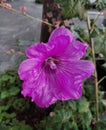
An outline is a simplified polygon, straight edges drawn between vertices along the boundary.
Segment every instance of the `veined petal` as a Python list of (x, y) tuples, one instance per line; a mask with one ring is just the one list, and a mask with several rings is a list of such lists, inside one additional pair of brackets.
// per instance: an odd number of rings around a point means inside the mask
[(84, 60), (80, 60), (78, 61), (72, 61), (74, 62), (66, 61), (61, 61), (61, 66), (60, 64), (61, 69), (62, 69), (67, 72), (72, 72), (70, 73), (74, 76), (75, 75), (80, 75), (82, 77), (82, 81), (83, 80), (90, 77), (94, 72), (95, 66), (94, 68), (94, 64), (90, 61)]
[(86, 52), (86, 50), (88, 46), (86, 43), (83, 43), (77, 40), (73, 41), (75, 42), (72, 42), (72, 46), (70, 47), (71, 51), (71, 56), (69, 57), (74, 57), (78, 59), (82, 58), (85, 54)]
[(75, 62), (71, 63), (71, 64), (70, 68), (72, 65), (72, 72), (73, 74), (77, 74), (81, 75), (83, 79), (89, 78), (94, 72), (95, 66), (94, 68), (94, 64), (90, 61), (84, 60), (80, 60), (80, 61), (73, 63)]
[(30, 85), (28, 81), (25, 81), (24, 83), (23, 81), (21, 94), (25, 97), (31, 97), (31, 95), (33, 91), (33, 89)]
[(63, 51), (66, 51), (70, 43), (69, 40), (70, 40), (69, 37), (70, 36), (66, 36), (62, 35), (57, 37), (56, 37), (54, 41), (53, 39), (53, 41), (49, 43), (49, 45), (54, 47), (51, 51), (51, 55), (55, 56), (59, 56), (60, 55), (63, 53), (65, 52)]
[(37, 57), (38, 58), (39, 56), (39, 59), (43, 60), (50, 55), (51, 51), (53, 48), (54, 47), (44, 43), (38, 43), (40, 44), (34, 44), (27, 48), (26, 51), (26, 55), (30, 58), (36, 58)]
[[(64, 100), (75, 99), (79, 99), (82, 95), (82, 88), (83, 82), (81, 77), (77, 75), (74, 75), (74, 76), (70, 73), (72, 72), (68, 72), (63, 70), (57, 70), (56, 76), (57, 82), (57, 91), (55, 91), (55, 94), (54, 94), (57, 99), (60, 100)], [(76, 81), (77, 78), (77, 83)]]
[(69, 43), (73, 41), (74, 37), (74, 36), (70, 31), (70, 30), (64, 27), (60, 27), (56, 29), (51, 33), (49, 40), (49, 42), (53, 41), (54, 40), (59, 36), (63, 35), (64, 36), (68, 36), (69, 38)]
[(64, 59), (68, 59), (69, 60), (74, 61), (78, 60), (84, 56), (86, 52), (86, 50), (88, 46), (86, 43), (82, 43), (79, 41), (74, 40), (72, 43), (71, 42), (67, 49), (62, 53), (64, 54), (61, 54), (60, 58)]
[(40, 65), (41, 67), (41, 63), (42, 61), (37, 58), (31, 58), (33, 59), (28, 59), (22, 62), (19, 67), (18, 71), (19, 77), (20, 75), (21, 80), (24, 80), (31, 77), (29, 77), (30, 72), (34, 70), (34, 68), (39, 69)]
[(57, 71), (56, 69), (56, 76), (55, 74), (56, 79), (56, 81), (55, 79), (56, 84), (54, 83), (56, 87), (57, 88), (54, 87), (55, 90), (56, 88), (55, 93), (54, 94), (57, 99), (60, 100), (77, 99), (81, 97), (82, 96), (82, 92), (83, 80), (91, 76), (92, 73), (93, 75), (94, 70), (94, 66), (92, 62), (88, 61), (80, 60), (79, 61), (73, 62), (72, 63), (67, 61), (68, 62), (64, 61), (66, 62), (61, 62), (60, 66), (59, 64)]
[(40, 107), (48, 107), (52, 104), (56, 102), (57, 99), (53, 96), (53, 90), (52, 92), (53, 86), (50, 86), (50, 84), (48, 78), (43, 70), (42, 73), (40, 73), (39, 77), (35, 75), (36, 78), (32, 81), (26, 80), (28, 81), (25, 81), (23, 85), (23, 89), (21, 93), (25, 96), (31, 97), (33, 102), (34, 102)]
[(26, 49), (26, 54), (28, 57), (29, 58), (43, 57), (43, 56), (42, 52), (37, 51), (36, 49), (37, 47), (40, 43), (37, 43), (32, 45)]

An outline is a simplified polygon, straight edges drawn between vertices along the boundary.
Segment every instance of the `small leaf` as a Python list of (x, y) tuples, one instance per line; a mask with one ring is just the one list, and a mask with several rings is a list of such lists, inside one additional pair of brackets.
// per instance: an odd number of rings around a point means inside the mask
[(9, 91), (10, 95), (17, 95), (19, 93), (20, 89), (16, 87), (12, 87)]
[(85, 99), (87, 98), (81, 98), (78, 102), (78, 110), (80, 113), (84, 113), (84, 112), (88, 111), (89, 106), (89, 102)]
[(9, 97), (11, 95), (7, 92), (9, 91), (3, 91), (1, 94), (1, 99), (3, 99)]
[(104, 106), (106, 106), (106, 100), (102, 99), (101, 101)]
[(94, 38), (98, 36), (99, 34), (99, 30), (96, 28), (94, 28), (94, 29), (90, 35), (90, 37)]

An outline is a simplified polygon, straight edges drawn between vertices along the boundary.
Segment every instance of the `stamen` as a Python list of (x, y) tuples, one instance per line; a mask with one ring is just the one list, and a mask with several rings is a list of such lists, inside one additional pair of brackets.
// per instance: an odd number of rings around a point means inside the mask
[(57, 68), (57, 64), (59, 60), (58, 59), (53, 57), (49, 57), (49, 58), (45, 60), (45, 63), (47, 66), (48, 64), (51, 69), (56, 69)]

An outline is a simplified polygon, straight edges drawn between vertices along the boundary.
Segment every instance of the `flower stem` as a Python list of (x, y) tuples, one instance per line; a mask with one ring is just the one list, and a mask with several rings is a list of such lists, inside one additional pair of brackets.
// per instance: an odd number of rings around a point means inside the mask
[(99, 13), (98, 13), (94, 20), (94, 21), (91, 28), (90, 32), (91, 34), (93, 30), (96, 22), (99, 17), (103, 12), (103, 10)]
[(100, 120), (99, 119), (99, 110), (98, 97), (98, 83), (97, 76), (96, 63), (95, 53), (94, 46), (94, 42), (92, 38), (90, 37), (90, 33), (92, 29), (90, 23), (90, 19), (87, 13), (87, 25), (89, 33), (90, 43), (92, 55), (92, 59), (94, 63), (95, 67), (94, 75), (95, 79), (94, 81), (95, 89), (95, 93), (96, 107), (96, 121)]
[[(54, 27), (53, 25), (48, 22), (45, 21), (40, 19), (41, 18), (36, 18), (32, 16), (25, 12), (25, 14), (23, 14), (19, 11), (13, 8), (10, 8), (12, 9), (8, 9), (11, 10), (13, 12), (23, 15), (25, 17), (29, 18), (33, 20), (35, 20), (48, 25)], [(0, 4), (1, 7), (3, 7), (3, 4)]]

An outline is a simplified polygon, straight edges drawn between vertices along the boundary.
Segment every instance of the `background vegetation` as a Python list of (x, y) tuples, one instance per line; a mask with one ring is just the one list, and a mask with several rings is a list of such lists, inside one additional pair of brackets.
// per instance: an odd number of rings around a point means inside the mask
[[(79, 27), (75, 25), (69, 29), (76, 35), (77, 39), (87, 42), (90, 45), (90, 38), (94, 39), (94, 44), (95, 52), (98, 77), (98, 80), (101, 81), (99, 85), (99, 121), (96, 121), (96, 116), (95, 97), (94, 78), (93, 76), (89, 79), (85, 81), (83, 88), (83, 97), (79, 100), (71, 100), (63, 102), (60, 101), (53, 105), (47, 109), (43, 109), (39, 108), (34, 104), (32, 102), (31, 103), (29, 98), (23, 98), (23, 97), (20, 92), (21, 90), (22, 83), (19, 79), (18, 75), (17, 74), (17, 67), (12, 70), (8, 70), (2, 74), (0, 76), (0, 130), (105, 130), (106, 128), (106, 96), (105, 92), (106, 90), (105, 86), (106, 84), (106, 80), (102, 80), (105, 78), (106, 74), (106, 27), (99, 27), (95, 25), (94, 26), (94, 21), (92, 21), (93, 29), (91, 33), (90, 32), (90, 37), (89, 39), (89, 33), (86, 29)], [(87, 9), (95, 7), (96, 9), (100, 10), (106, 7), (106, 3), (105, 0), (101, 1), (99, 0), (93, 5), (87, 0), (88, 1), (82, 0), (56, 0), (60, 5), (61, 3), (62, 11), (62, 16), (61, 14), (62, 19), (69, 19), (77, 16), (81, 19), (85, 19), (86, 22), (86, 16), (84, 12), (85, 8)], [(86, 55), (85, 59), (91, 59), (92, 57), (91, 53), (91, 49), (89, 48)], [(41, 2), (44, 0), (36, 0), (36, 2)], [(22, 59), (23, 57), (24, 56), (19, 57)]]

